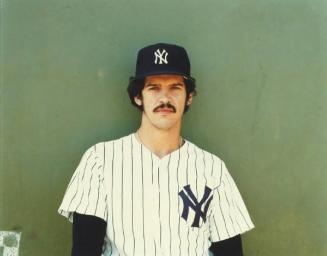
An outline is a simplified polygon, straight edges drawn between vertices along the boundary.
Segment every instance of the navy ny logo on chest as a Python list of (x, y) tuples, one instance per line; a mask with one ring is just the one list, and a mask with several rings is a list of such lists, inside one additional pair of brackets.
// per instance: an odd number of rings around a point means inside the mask
[(212, 194), (209, 199), (209, 196), (212, 190), (209, 187), (205, 186), (204, 192), (203, 196), (199, 202), (197, 198), (196, 198), (191, 189), (190, 185), (187, 185), (182, 188), (184, 189), (179, 192), (179, 196), (182, 198), (184, 206), (183, 207), (183, 211), (181, 217), (185, 220), (187, 221), (189, 216), (189, 210), (191, 209), (194, 211), (195, 215), (192, 225), (192, 227), (199, 227), (200, 218), (203, 218), (202, 219), (204, 223), (206, 222), (207, 212), (210, 204), (213, 197)]

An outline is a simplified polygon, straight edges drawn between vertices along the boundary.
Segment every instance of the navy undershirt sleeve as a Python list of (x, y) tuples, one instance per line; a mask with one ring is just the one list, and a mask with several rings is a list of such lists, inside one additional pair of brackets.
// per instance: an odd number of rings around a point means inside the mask
[[(81, 214), (74, 212), (73, 231), (73, 237), (72, 256), (101, 256), (103, 247), (104, 239), (106, 233), (107, 223), (102, 219), (95, 216)], [(238, 235), (231, 238), (221, 241), (212, 243), (209, 249), (214, 256), (243, 256), (241, 236)]]
[(209, 249), (212, 253), (215, 256), (243, 256), (243, 252), (242, 245), (241, 235), (237, 235), (228, 239), (217, 242), (212, 243), (210, 248)]
[(85, 215), (74, 212), (73, 223), (73, 240), (72, 251), (71, 256), (101, 256), (104, 242), (104, 238), (106, 233), (106, 228), (107, 224), (104, 220), (95, 216)]

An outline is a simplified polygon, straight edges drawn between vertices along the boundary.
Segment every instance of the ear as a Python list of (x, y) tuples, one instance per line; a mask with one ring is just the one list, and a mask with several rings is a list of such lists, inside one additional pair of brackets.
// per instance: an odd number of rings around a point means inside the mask
[(191, 93), (188, 98), (188, 99), (186, 103), (188, 106), (191, 105), (193, 98), (193, 93)]
[(135, 96), (134, 99), (135, 103), (140, 106), (142, 106), (143, 103), (141, 97), (139, 96)]

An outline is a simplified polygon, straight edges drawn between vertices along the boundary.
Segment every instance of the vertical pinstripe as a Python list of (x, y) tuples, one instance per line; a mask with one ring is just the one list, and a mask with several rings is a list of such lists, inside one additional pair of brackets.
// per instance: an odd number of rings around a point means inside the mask
[[(79, 187), (81, 182), (80, 181), (80, 172), (78, 172), (78, 176), (77, 187), (73, 197), (72, 198), (69, 204), (68, 208), (70, 208), (72, 203), (74, 200), (76, 196), (78, 191), (79, 191)], [(83, 177), (85, 172), (85, 171), (88, 164), (88, 162), (93, 153), (93, 152), (92, 150), (87, 158), (86, 163), (84, 167), (84, 168)], [(76, 207), (74, 207), (74, 210), (76, 210)]]
[[(179, 155), (178, 153), (178, 161), (176, 175), (177, 173), (177, 186), (178, 188), (180, 187), (179, 178), (178, 180), (179, 175), (179, 171), (180, 157), (180, 147), (178, 150)], [(180, 229), (180, 218), (178, 218), (178, 230), (179, 246), (179, 255), (181, 255), (181, 244)], [(180, 200), (178, 200), (178, 210), (180, 210)]]
[(171, 156), (171, 154), (169, 154), (169, 158), (167, 166), (168, 180), (168, 216), (169, 232), (169, 238), (170, 244), (169, 242), (170, 255), (172, 255), (171, 245), (172, 241), (171, 236), (172, 235), (171, 232), (171, 212), (170, 205), (171, 201), (170, 196), (171, 198), (170, 185), (170, 171), (169, 167)]
[[(76, 211), (80, 211), (79, 208), (84, 197), (84, 186), (82, 192), (79, 202), (76, 207)], [(96, 163), (94, 163), (91, 169), (91, 176), (92, 178), (92, 173), (94, 166), (95, 168)], [(85, 172), (84, 172), (80, 182), (83, 183), (85, 174)], [(91, 182), (91, 179), (90, 180)], [(84, 213), (85, 215), (85, 212)]]
[(131, 173), (132, 179), (132, 184), (131, 182), (132, 187), (131, 191), (132, 195), (131, 194), (132, 202), (132, 212), (131, 216), (132, 226), (133, 242), (133, 254), (131, 255), (135, 255), (135, 242), (134, 225), (133, 221), (134, 211), (133, 213), (134, 206), (133, 195), (134, 191), (133, 187), (134, 189), (134, 178), (133, 161), (133, 146), (132, 135), (131, 138), (131, 155), (132, 163), (131, 167), (132, 169)]
[[(219, 233), (220, 229), (218, 228), (214, 215), (213, 217), (213, 221), (215, 228), (215, 232), (217, 233), (218, 239), (219, 240), (221, 240)], [(212, 153), (211, 155), (212, 161), (212, 165), (211, 176), (213, 176), (214, 166), (215, 162)], [(220, 182), (218, 185), (219, 188), (220, 184)]]
[[(107, 161), (106, 155), (106, 151), (107, 143), (104, 143), (104, 147), (103, 166), (105, 171), (106, 163), (106, 159)], [(108, 251), (110, 248), (110, 250), (108, 254), (111, 255), (112, 255), (113, 248), (113, 244), (111, 242), (109, 238), (108, 241), (108, 248), (109, 246)], [(105, 199), (105, 204), (108, 205), (108, 194), (106, 194)], [(105, 217), (106, 215), (106, 220), (108, 220), (108, 216), (109, 214), (107, 210)], [(110, 225), (107, 221), (107, 226)]]
[[(153, 158), (153, 154), (154, 153), (150, 152), (151, 160), (151, 183), (153, 187), (154, 185), (154, 170), (155, 172), (154, 167)], [(155, 237), (153, 237), (153, 242), (154, 244), (155, 256), (157, 252), (157, 246)]]
[[(235, 234), (236, 232), (234, 227), (235, 225), (231, 215), (230, 210), (228, 214), (230, 220), (232, 223), (232, 227), (234, 231)], [(226, 194), (226, 189), (224, 192), (224, 195), (226, 199), (227, 205), (228, 203), (228, 209), (231, 209), (231, 206), (229, 202), (228, 198)], [(224, 186), (225, 186), (224, 182), (223, 185)]]
[[(229, 238), (230, 236), (230, 235), (228, 231), (226, 223), (224, 214), (222, 208), (221, 203), (219, 203), (219, 205), (220, 209), (224, 224), (225, 229), (228, 235)], [(221, 198), (219, 190), (217, 193), (218, 193), (219, 198), (219, 202), (221, 202)]]
[[(97, 194), (96, 206), (95, 209), (94, 214), (95, 216), (98, 208), (98, 203), (100, 191), (100, 184), (97, 189), (98, 193)], [(103, 178), (101, 178), (102, 183), (103, 182)], [(100, 168), (99, 166), (98, 170)], [(101, 167), (102, 169), (102, 166)]]
[[(113, 187), (114, 183), (114, 166), (115, 148), (115, 144), (113, 140), (112, 147), (113, 147), (112, 152), (112, 165), (111, 169), (112, 173), (111, 178), (112, 176), (111, 183), (111, 200), (112, 206), (111, 204), (111, 209), (114, 209), (113, 199), (115, 196), (113, 192), (114, 191)], [(113, 210), (111, 214), (112, 218), (111, 225), (112, 226), (113, 234), (112, 240), (115, 241), (115, 229), (114, 224), (115, 226), (114, 217), (114, 213)]]
[[(247, 228), (248, 228), (252, 227), (251, 226), (248, 222), (243, 214), (243, 211), (240, 210), (238, 205), (236, 204), (238, 211), (241, 215), (244, 221), (245, 224), (246, 222)], [(226, 176), (226, 179), (229, 184), (229, 187), (232, 188), (231, 183), (233, 182), (229, 180), (233, 178)], [(231, 194), (234, 194), (233, 190), (231, 188)], [(234, 197), (236, 197), (235, 194)], [(234, 200), (233, 201), (234, 203)]]
[(144, 209), (144, 178), (143, 161), (143, 145), (141, 145), (141, 162), (142, 172), (141, 170), (142, 176), (142, 211), (143, 223), (142, 221), (143, 229), (143, 240), (144, 248), (143, 246), (144, 250), (143, 248), (144, 252), (144, 255), (146, 255), (145, 239), (144, 226), (144, 214), (145, 216)]
[[(188, 171), (189, 157), (189, 145), (187, 145), (187, 160), (186, 175), (187, 179), (186, 180), (186, 184), (189, 184), (189, 175)], [(189, 228), (187, 231), (187, 235), (188, 247), (187, 245), (188, 250), (186, 251), (188, 251), (188, 255), (190, 255), (189, 250), (190, 241), (189, 240)]]
[[(121, 172), (122, 170), (121, 187), (122, 200), (121, 207), (121, 212), (124, 213), (124, 190), (124, 159), (123, 154), (124, 156), (124, 142), (123, 138), (121, 142), (122, 144), (122, 154), (121, 161), (122, 167)], [(124, 225), (123, 216), (121, 215), (122, 228), (123, 238), (123, 250), (124, 254), (126, 254), (125, 247), (125, 240)]]
[[(219, 205), (221, 213), (221, 215), (223, 219), (225, 229), (228, 235), (229, 238), (230, 236), (230, 235), (228, 231), (226, 223), (224, 214), (222, 210), (221, 202), (220, 191), (218, 190), (219, 201)], [(222, 163), (221, 161), (221, 166), (220, 177), (219, 186), (223, 185), (222, 184), (222, 179), (223, 175), (222, 170)]]
[[(238, 221), (237, 220), (236, 216), (234, 216), (236, 224), (237, 224), (238, 228), (239, 232), (238, 230), (239, 233), (243, 231), (242, 230), (240, 226)], [(233, 206), (234, 211), (236, 211), (236, 208), (235, 203), (232, 197), (231, 201)], [(227, 176), (226, 179), (229, 185), (229, 189), (231, 186), (230, 182)], [(230, 189), (230, 193), (232, 194), (233, 193)]]
[(69, 190), (71, 185), (74, 184), (75, 180), (79, 173), (77, 172), (75, 172), (74, 175), (73, 175), (71, 180), (68, 185), (67, 190)]
[[(116, 181), (118, 173), (117, 171), (122, 171), (117, 169), (115, 166), (117, 165), (118, 158), (116, 155), (118, 148), (117, 146), (119, 145), (118, 141), (113, 141), (112, 146), (112, 165), (111, 172), (112, 170), (111, 189), (111, 196), (112, 208), (111, 206), (112, 212), (112, 239), (114, 243), (114, 250), (117, 251), (117, 254), (120, 255), (120, 253), (117, 247), (116, 240), (116, 228), (117, 224), (118, 226), (119, 220), (119, 215), (115, 214), (115, 211), (117, 211), (117, 206), (115, 201), (119, 195), (118, 193), (115, 193), (115, 191), (117, 183)], [(118, 231), (119, 233), (119, 228)]]
[[(196, 183), (196, 197), (199, 198), (199, 194), (198, 181), (198, 176), (197, 161), (197, 153), (195, 147), (194, 148), (195, 159), (194, 164), (195, 171)], [(196, 237), (196, 243), (195, 250), (197, 253), (198, 244), (198, 240), (199, 236)], [(196, 229), (197, 231), (200, 229)]]
[[(205, 172), (204, 176), (205, 180), (205, 186), (207, 186), (207, 176), (206, 171), (207, 167), (206, 169), (205, 159), (205, 155), (203, 149), (201, 149), (202, 155), (203, 164)], [(203, 239), (202, 250), (203, 251), (205, 251), (205, 239)], [(205, 230), (202, 231), (205, 232)], [(204, 233), (203, 236), (204, 238)]]
[[(231, 220), (233, 223), (233, 227), (235, 234), (236, 232), (234, 227), (235, 227), (234, 221), (235, 221), (238, 227), (239, 233), (241, 230), (241, 229), (238, 223), (236, 218), (235, 217), (234, 215), (234, 220), (232, 219), (233, 217), (230, 213), (229, 217), (230, 215)], [(234, 212), (235, 210), (235, 205), (232, 199), (230, 199), (229, 200), (226, 192), (225, 190), (224, 192), (226, 199), (227, 203), (228, 202), (229, 207), (231, 207), (230, 203), (229, 201), (231, 200), (231, 204), (233, 205)], [(228, 181), (227, 177), (226, 178)]]
[[(87, 199), (87, 204), (85, 209), (84, 214), (86, 214), (89, 204), (89, 199), (92, 186), (93, 185), (90, 185), (89, 188)], [(91, 184), (92, 179), (94, 173), (92, 172), (91, 171), (90, 179), (89, 183)], [(94, 168), (96, 164), (95, 163), (92, 167), (92, 169)], [(84, 193), (84, 190), (83, 191)]]

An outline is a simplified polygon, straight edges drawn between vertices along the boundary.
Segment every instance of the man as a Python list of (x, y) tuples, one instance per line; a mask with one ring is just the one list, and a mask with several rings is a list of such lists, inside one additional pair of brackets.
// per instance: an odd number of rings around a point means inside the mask
[(128, 92), (132, 103), (142, 111), (142, 122), (137, 131), (118, 139), (97, 143), (85, 152), (69, 184), (62, 203), (58, 211), (73, 223), (73, 241), (72, 256), (121, 255), (208, 255), (208, 249), (215, 255), (232, 256), (242, 255), (242, 244), (240, 235), (254, 227), (244, 203), (234, 181), (228, 171), (225, 164), (219, 157), (200, 148), (180, 135), (183, 115), (187, 112), (196, 93), (195, 80), (190, 74), (190, 62), (185, 48), (175, 45), (161, 43), (145, 47), (138, 52), (135, 77), (131, 77)]

